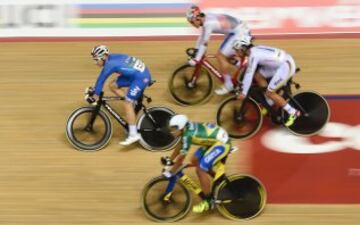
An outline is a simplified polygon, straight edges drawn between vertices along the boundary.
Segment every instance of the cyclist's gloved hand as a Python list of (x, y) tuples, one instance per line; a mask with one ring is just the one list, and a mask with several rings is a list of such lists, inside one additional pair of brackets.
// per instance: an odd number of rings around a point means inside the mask
[(171, 162), (172, 164), (170, 165), (165, 165), (161, 172), (161, 174), (165, 177), (169, 179), (169, 178), (173, 176), (174, 175), (170, 172), (172, 165), (173, 163)]
[(164, 169), (162, 172), (162, 175), (166, 178), (168, 179), (172, 177), (172, 173), (168, 170)]
[(189, 58), (188, 64), (191, 66), (196, 66), (198, 62), (194, 59), (192, 57), (190, 60)]
[(240, 80), (237, 85), (234, 87), (234, 92), (235, 90), (236, 95), (240, 94), (242, 90), (243, 84)]
[(191, 58), (195, 58), (198, 51), (198, 49), (194, 48), (187, 48), (186, 50), (186, 54)]
[(91, 87), (87, 87), (85, 90), (85, 94), (90, 95), (88, 96), (93, 96), (95, 93), (95, 89), (94, 88), (90, 86)]
[(96, 105), (97, 103), (96, 99), (94, 97), (90, 96), (88, 95), (90, 94), (86, 94), (85, 96), (85, 100), (90, 104), (92, 105)]
[(171, 160), (169, 156), (163, 156), (162, 155), (161, 160), (162, 165), (167, 166), (172, 166), (174, 164), (172, 160)]

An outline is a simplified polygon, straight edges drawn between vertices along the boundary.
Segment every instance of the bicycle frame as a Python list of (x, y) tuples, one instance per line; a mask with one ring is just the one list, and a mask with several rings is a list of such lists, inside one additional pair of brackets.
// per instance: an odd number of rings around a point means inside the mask
[[(308, 114), (304, 108), (294, 99), (292, 94), (291, 91), (291, 85), (295, 85), (296, 89), (300, 88), (300, 85), (291, 79), (283, 86), (279, 89), (279, 91), (283, 91), (283, 94), (282, 94), (285, 99), (289, 99), (290, 102), (294, 103), (295, 107), (301, 111), (302, 115), (307, 116), (308, 116)], [(273, 109), (266, 101), (264, 97), (265, 88), (263, 88), (256, 86), (252, 86), (250, 90), (252, 93), (251, 95), (256, 101), (259, 100), (259, 103), (269, 110), (270, 113), (273, 114), (275, 113)], [(257, 97), (254, 95), (258, 95)]]
[[(284, 96), (286, 96), (289, 100), (289, 102), (292, 102), (295, 106), (296, 108), (300, 110), (301, 114), (306, 117), (310, 115), (309, 114), (301, 105), (293, 96), (287, 88), (288, 87), (284, 87)], [(290, 81), (289, 87), (290, 86), (292, 81)]]
[(163, 200), (165, 201), (169, 201), (172, 194), (172, 192), (175, 186), (176, 182), (180, 181), (187, 189), (198, 195), (203, 199), (205, 198), (205, 196), (201, 187), (188, 176), (185, 174), (181, 172), (179, 172), (179, 173), (169, 179), (169, 183), (166, 189), (165, 194)]
[[(129, 126), (128, 122), (115, 111), (107, 102), (110, 101), (125, 100), (125, 98), (123, 97), (118, 96), (114, 97), (104, 97), (102, 92), (99, 97), (99, 104), (97, 104), (95, 109), (91, 117), (87, 126), (86, 127), (87, 130), (91, 129), (96, 118), (99, 113), (101, 106), (103, 106), (110, 115), (116, 119), (116, 121), (128, 131), (129, 130)], [(149, 117), (156, 129), (157, 125), (151, 115), (149, 114), (147, 109), (145, 105), (143, 105), (142, 101), (142, 96), (140, 101), (137, 103), (140, 104), (140, 107), (146, 115), (148, 117)]]
[[(165, 201), (169, 201), (173, 190), (177, 181), (181, 183), (189, 190), (203, 199), (206, 197), (203, 191), (197, 182), (195, 182), (187, 175), (183, 172), (184, 169), (189, 167), (193, 167), (195, 165), (186, 164), (178, 169), (178, 170), (175, 174), (175, 175), (170, 178), (169, 179), (169, 183), (166, 189), (165, 194), (163, 200)], [(225, 179), (226, 179), (225, 172), (225, 167), (224, 163), (220, 163), (218, 167), (216, 169), (217, 172), (213, 174), (209, 174), (213, 177), (214, 177), (214, 181), (213, 188), (220, 182)]]
[[(112, 99), (110, 98), (111, 97), (107, 97), (103, 99), (102, 104), (109, 113), (115, 118), (117, 122), (121, 125), (127, 130), (129, 129), (129, 126), (126, 120), (119, 115), (107, 102), (108, 101)], [(118, 99), (120, 98), (115, 98), (117, 99), (113, 99), (114, 100)]]
[[(192, 86), (194, 86), (197, 80), (200, 75), (201, 68), (204, 67), (205, 67), (205, 69), (216, 77), (223, 82), (224, 82), (224, 77), (221, 73), (214, 65), (210, 63), (208, 59), (211, 58), (215, 58), (215, 56), (214, 55), (210, 55), (208, 56), (204, 56), (201, 60), (199, 64), (197, 64), (193, 75), (190, 82)], [(245, 67), (245, 63), (242, 63), (241, 65), (236, 71), (234, 75), (234, 77), (237, 77), (242, 69)]]

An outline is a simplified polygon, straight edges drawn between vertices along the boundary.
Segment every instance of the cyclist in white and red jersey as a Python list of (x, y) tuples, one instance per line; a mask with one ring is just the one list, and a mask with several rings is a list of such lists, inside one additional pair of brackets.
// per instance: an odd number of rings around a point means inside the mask
[(202, 28), (201, 34), (198, 38), (196, 45), (197, 52), (195, 58), (190, 60), (189, 63), (190, 65), (195, 66), (202, 58), (205, 53), (207, 48), (208, 42), (212, 33), (221, 34), (225, 34), (226, 36), (217, 53), (216, 52), (216, 57), (219, 63), (220, 72), (224, 75), (224, 85), (220, 88), (215, 91), (217, 95), (223, 95), (229, 93), (233, 88), (232, 78), (229, 72), (229, 63), (228, 59), (235, 55), (235, 51), (232, 47), (232, 43), (236, 37), (242, 36), (251, 37), (251, 34), (249, 29), (245, 22), (239, 19), (229, 15), (223, 14), (218, 14), (206, 13), (201, 12), (199, 6), (191, 6), (188, 10), (186, 15), (187, 19), (194, 27), (198, 28)]
[[(283, 97), (276, 93), (276, 90), (283, 86), (291, 77), (295, 75), (296, 67), (295, 63), (291, 55), (280, 49), (267, 46), (254, 46), (249, 38), (241, 36), (236, 39), (232, 44), (232, 46), (236, 52), (240, 57), (248, 56), (248, 65), (242, 81), (242, 93), (237, 97), (241, 99), (245, 98), (249, 90), (254, 78), (259, 86), (268, 88), (265, 93), (265, 97), (270, 106), (274, 104), (284, 109), (290, 115), (284, 125), (288, 127), (293, 125), (295, 120), (300, 116), (300, 111), (297, 110), (285, 101)], [(266, 81), (270, 78), (269, 84)]]

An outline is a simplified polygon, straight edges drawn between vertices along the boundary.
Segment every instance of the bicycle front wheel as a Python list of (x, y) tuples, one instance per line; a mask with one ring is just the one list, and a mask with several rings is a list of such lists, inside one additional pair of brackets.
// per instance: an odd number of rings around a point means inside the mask
[(228, 133), (230, 137), (235, 138), (244, 139), (249, 138), (255, 134), (261, 127), (263, 118), (259, 107), (257, 103), (251, 98), (247, 98), (243, 101), (236, 98), (236, 96), (232, 96), (224, 101), (220, 106), (217, 112), (217, 124), (225, 129)]
[(228, 177), (223, 181), (216, 187), (214, 196), (216, 202), (216, 206), (219, 212), (224, 216), (230, 219), (239, 220), (246, 219), (250, 219), (255, 217), (261, 213), (265, 207), (266, 203), (266, 192), (265, 188), (261, 182), (253, 176), (245, 175), (233, 175)]
[(95, 111), (95, 107), (83, 107), (77, 109), (69, 116), (66, 127), (66, 133), (68, 140), (76, 149), (84, 151), (96, 151), (101, 149), (106, 146), (110, 139), (112, 135), (112, 126), (111, 121), (107, 114), (100, 110), (98, 114), (92, 124), (90, 124), (91, 119)]
[(146, 216), (152, 220), (159, 222), (173, 222), (183, 218), (189, 211), (191, 207), (192, 201), (189, 190), (186, 189), (182, 183), (176, 183), (174, 187), (172, 192), (167, 196), (166, 191), (169, 184), (169, 180), (161, 176), (153, 179), (145, 185), (145, 187), (143, 190), (141, 198), (142, 207), (144, 211)]
[(168, 126), (170, 118), (175, 115), (175, 112), (167, 108), (163, 107), (153, 107), (147, 109), (147, 113), (143, 113), (139, 119), (137, 125), (138, 130), (141, 135), (140, 144), (146, 149), (152, 151), (165, 151), (171, 149), (175, 145), (176, 145), (180, 138), (174, 138), (170, 133)]
[(207, 70), (203, 68), (199, 71), (199, 74), (195, 84), (190, 88), (189, 83), (192, 79), (196, 68), (189, 65), (184, 65), (175, 70), (172, 76), (169, 81), (169, 88), (171, 95), (176, 102), (182, 105), (194, 105), (203, 103), (207, 101), (211, 97), (214, 86), (213, 80)]

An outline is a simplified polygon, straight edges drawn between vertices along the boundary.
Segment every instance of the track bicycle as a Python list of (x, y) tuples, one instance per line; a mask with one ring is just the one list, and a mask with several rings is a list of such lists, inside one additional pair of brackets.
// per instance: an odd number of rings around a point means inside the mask
[[(67, 121), (66, 128), (66, 134), (69, 141), (76, 149), (84, 151), (96, 151), (102, 149), (107, 145), (111, 138), (113, 130), (111, 121), (108, 115), (109, 114), (128, 132), (129, 127), (127, 121), (116, 112), (108, 103), (112, 101), (122, 101), (126, 98), (119, 96), (106, 97), (102, 91), (95, 106), (80, 107), (72, 112)], [(140, 111), (144, 112), (138, 117), (136, 125), (141, 137), (139, 143), (146, 149), (152, 151), (163, 151), (171, 149), (179, 140), (179, 138), (174, 138), (170, 133), (168, 127), (168, 123), (171, 118), (176, 113), (165, 107), (153, 107), (147, 108), (144, 104), (144, 99), (149, 103), (153, 100), (146, 95), (142, 94), (135, 106), (135, 111), (137, 115)], [(85, 92), (85, 95), (93, 96), (94, 92), (92, 88)], [(108, 113), (108, 114), (103, 111), (103, 107)], [(153, 81), (149, 86), (155, 82)]]
[[(179, 168), (169, 180), (163, 176), (159, 176), (152, 179), (146, 184), (142, 192), (141, 199), (141, 204), (146, 216), (150, 219), (159, 222), (171, 222), (179, 220), (185, 217), (191, 209), (192, 201), (191, 192), (203, 199), (205, 196), (200, 186), (184, 173), (184, 169), (194, 166), (187, 164)], [(266, 191), (264, 186), (255, 176), (236, 174), (228, 176), (225, 175), (225, 159), (221, 162), (217, 163), (214, 167), (215, 172), (211, 171), (211, 175), (214, 179), (212, 190), (215, 206), (222, 216), (235, 220), (241, 220), (254, 218), (262, 212), (266, 204)]]
[[(217, 124), (224, 128), (228, 132), (230, 137), (244, 139), (249, 138), (258, 132), (263, 122), (263, 115), (260, 106), (266, 108), (273, 123), (283, 125), (287, 120), (289, 115), (282, 108), (274, 107), (270, 107), (266, 101), (264, 95), (266, 88), (260, 87), (255, 84), (252, 84), (247, 97), (243, 101), (238, 99), (237, 96), (241, 91), (240, 85), (233, 91), (234, 95), (224, 100), (220, 105), (217, 111)], [(291, 77), (284, 86), (280, 88), (277, 92), (294, 107), (301, 112), (301, 116), (297, 119), (293, 125), (287, 128), (293, 133), (297, 135), (309, 136), (318, 133), (326, 124), (329, 120), (330, 116), (330, 108), (325, 98), (319, 94), (313, 91), (304, 91), (293, 93), (292, 87), (295, 86), (296, 90), (300, 88), (300, 84), (296, 83)], [(297, 67), (296, 72), (301, 71)]]
[[(174, 100), (178, 103), (182, 105), (193, 105), (205, 103), (210, 98), (213, 93), (214, 86), (214, 82), (211, 74), (223, 82), (225, 78), (212, 63), (208, 60), (216, 57), (213, 55), (205, 55), (195, 67), (191, 66), (187, 64), (181, 66), (174, 71), (169, 81), (168, 85), (170, 93)], [(233, 81), (236, 86), (237, 81), (236, 77), (243, 71), (246, 65), (246, 59), (243, 59), (240, 67), (238, 68), (233, 76)], [(186, 53), (190, 58), (194, 58), (196, 54), (196, 49), (192, 48), (187, 48)], [(231, 60), (235, 62), (235, 59), (231, 59)]]

